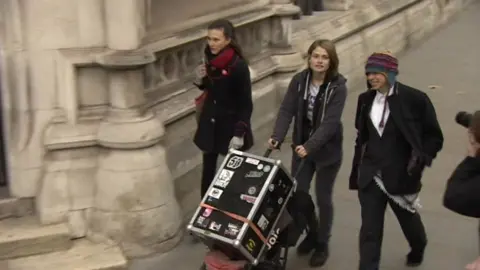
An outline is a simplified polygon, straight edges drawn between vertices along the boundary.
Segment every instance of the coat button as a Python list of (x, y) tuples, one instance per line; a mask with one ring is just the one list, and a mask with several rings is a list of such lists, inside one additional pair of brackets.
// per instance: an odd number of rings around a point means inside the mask
[(211, 118), (211, 123), (215, 123), (215, 119), (213, 118)]

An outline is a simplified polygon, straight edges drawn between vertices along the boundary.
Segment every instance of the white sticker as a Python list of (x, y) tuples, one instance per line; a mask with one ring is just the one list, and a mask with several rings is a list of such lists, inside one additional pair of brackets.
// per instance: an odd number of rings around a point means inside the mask
[(268, 189), (269, 189), (270, 192), (273, 192), (275, 188), (275, 185), (274, 184), (270, 184)]
[(243, 194), (242, 193), (240, 197), (241, 199), (242, 200), (243, 200), (249, 203), (253, 203), (252, 204), (256, 201), (257, 198), (256, 197)]
[(209, 229), (215, 231), (219, 231), (221, 227), (221, 224), (217, 223), (213, 221), (212, 222), (209, 227)]
[(233, 176), (234, 172), (234, 171), (223, 169), (216, 180), (214, 184), (214, 185), (222, 188), (226, 188), (228, 185)]
[(259, 164), (259, 160), (255, 159), (249, 157), (249, 158), (246, 159), (245, 162), (253, 165), (257, 165)]
[(205, 220), (205, 218), (201, 216), (197, 218), (197, 224), (201, 225), (201, 223), (202, 225)]
[(258, 221), (257, 225), (264, 231), (267, 229), (269, 222), (266, 218), (265, 216), (261, 215)]
[(267, 165), (265, 165), (263, 169), (263, 171), (267, 173), (271, 170), (271, 166)]
[(262, 170), (264, 166), (262, 165), (264, 164), (259, 164), (257, 167), (258, 170)]
[(206, 217), (199, 216), (197, 219), (196, 223), (198, 223), (196, 224), (204, 228), (207, 227), (208, 223), (208, 219), (204, 218)]
[(221, 196), (223, 192), (224, 191), (216, 188), (212, 188), (210, 192), (209, 191), (209, 196), (215, 198), (215, 199), (219, 199)]
[(229, 227), (225, 230), (225, 234), (228, 235), (232, 236), (234, 237), (238, 235), (239, 231), (239, 227), (237, 225), (229, 223), (228, 226)]
[(256, 187), (253, 187), (253, 186), (249, 188), (247, 192), (248, 192), (249, 195), (255, 195), (256, 191), (257, 191)]
[(226, 166), (228, 168), (235, 169), (239, 168), (242, 163), (244, 159), (243, 157), (234, 156), (230, 158)]
[(245, 176), (245, 178), (260, 178), (262, 177), (264, 173), (261, 171), (249, 171)]

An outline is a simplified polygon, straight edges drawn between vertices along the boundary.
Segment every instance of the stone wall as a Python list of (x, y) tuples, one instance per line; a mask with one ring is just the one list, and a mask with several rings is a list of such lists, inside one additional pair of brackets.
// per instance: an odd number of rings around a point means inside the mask
[(372, 52), (387, 49), (398, 54), (422, 41), (428, 35), (445, 23), (455, 14), (467, 5), (471, 1), (457, 0), (447, 1), (425, 0), (421, 1), (415, 0), (396, 1), (382, 0), (363, 1), (361, 8), (351, 10), (328, 20), (321, 20), (320, 18), (316, 21), (310, 19), (307, 24), (300, 21), (296, 26), (293, 43), (296, 49), (304, 53), (313, 40), (321, 38), (335, 39), (341, 63), (340, 70), (349, 80), (349, 86), (357, 85), (359, 79), (363, 79), (363, 68), (365, 60)]
[[(147, 8), (150, 1), (124, 0), (25, 0), (0, 1), (0, 19), (3, 109), (8, 128), (9, 163), (11, 175), (9, 189), (13, 197), (35, 200), (36, 212), (42, 224), (67, 223), (73, 238), (87, 237), (103, 241), (112, 240), (120, 246), (127, 257), (145, 256), (170, 249), (178, 243), (183, 233), (181, 210), (177, 201), (172, 173), (176, 176), (189, 168), (189, 161), (197, 154), (181, 144), (181, 133), (185, 130), (191, 133), (191, 128), (177, 125), (183, 120), (191, 121), (192, 103), (195, 94), (191, 82), (193, 70), (200, 59), (205, 45), (206, 25), (213, 20), (222, 17), (230, 18), (239, 28), (240, 41), (252, 59), (252, 80), (271, 80), (276, 70), (294, 71), (301, 63), (293, 61), (282, 61), (292, 55), (298, 60), (300, 56), (291, 47), (291, 18), (298, 10), (287, 0), (257, 0), (241, 6), (225, 6), (217, 13), (194, 18), (160, 31), (150, 31)], [(174, 127), (178, 131), (165, 131), (164, 124), (177, 123)], [(187, 154), (179, 158), (172, 151)]]
[[(147, 30), (152, 31), (167, 30), (173, 25), (197, 18), (214, 14), (224, 10), (239, 7), (258, 0), (224, 0), (220, 1), (214, 0), (198, 0), (194, 1), (186, 0), (178, 0), (174, 1), (168, 0), (147, 0), (147, 11), (149, 20)], [(180, 10), (182, 12), (171, 12)]]

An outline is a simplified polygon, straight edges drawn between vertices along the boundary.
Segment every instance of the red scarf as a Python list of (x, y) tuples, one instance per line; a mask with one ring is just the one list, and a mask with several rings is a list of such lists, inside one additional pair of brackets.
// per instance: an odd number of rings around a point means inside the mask
[[(233, 58), (235, 54), (235, 49), (228, 47), (223, 50), (217, 55), (211, 54), (209, 49), (207, 48), (206, 54), (208, 59), (207, 66), (207, 73), (210, 78), (218, 78), (222, 76), (228, 75), (230, 72), (230, 67), (234, 65), (234, 63), (231, 63)], [(218, 72), (218, 70), (221, 70), (221, 76)]]
[[(210, 80), (219, 78), (222, 76), (226, 76), (230, 74), (231, 68), (234, 64), (231, 64), (232, 60), (235, 55), (235, 51), (232, 47), (228, 47), (223, 50), (217, 55), (213, 55), (208, 47), (205, 49), (205, 53), (208, 59), (207, 66), (207, 75)], [(200, 105), (204, 102), (207, 95), (208, 89), (205, 89), (202, 94), (195, 99), (195, 105)], [(221, 73), (217, 72), (220, 70)]]

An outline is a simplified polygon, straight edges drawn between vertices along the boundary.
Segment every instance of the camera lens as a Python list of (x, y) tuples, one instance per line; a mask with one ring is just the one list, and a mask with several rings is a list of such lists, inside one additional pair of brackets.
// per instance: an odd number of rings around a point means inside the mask
[(460, 125), (466, 128), (469, 128), (472, 117), (472, 114), (463, 111), (456, 114), (455, 121)]

